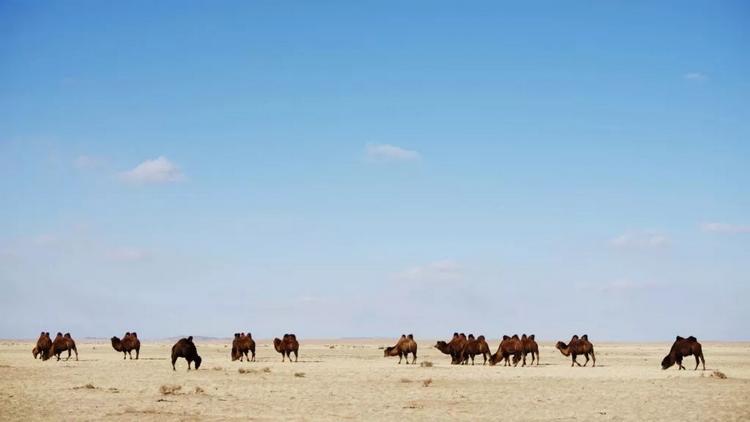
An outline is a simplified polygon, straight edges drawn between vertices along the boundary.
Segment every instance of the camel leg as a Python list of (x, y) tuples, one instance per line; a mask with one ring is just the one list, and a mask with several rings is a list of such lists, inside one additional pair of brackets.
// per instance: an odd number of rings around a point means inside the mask
[(583, 366), (585, 367), (589, 361), (590, 360), (589, 357), (589, 353), (584, 353), (584, 356), (586, 360)]
[(139, 358), (139, 349), (136, 349), (136, 360), (140, 359)]
[[(698, 354), (693, 355), (695, 356), (696, 365), (694, 370), (697, 370), (699, 365), (699, 361), (700, 359)], [(705, 368), (704, 369), (705, 371)]]
[(253, 351), (252, 354), (252, 361), (255, 362), (255, 351)]
[(415, 350), (413, 353), (413, 359), (412, 364), (416, 364), (417, 358), (417, 353)]
[(188, 369), (186, 370), (190, 371), (191, 369), (191, 365), (192, 361), (188, 360), (187, 361), (188, 365)]
[(175, 365), (177, 358), (176, 356), (172, 356), (172, 361), (173, 371), (175, 371), (176, 370)]
[[(295, 362), (299, 361), (298, 360), (298, 351), (296, 350), (294, 351), (295, 357)], [(291, 358), (290, 359), (291, 361)]]
[(592, 362), (592, 367), (595, 367), (596, 365), (596, 360), (594, 351), (592, 348), (591, 352)]
[[(576, 357), (577, 359), (577, 355), (576, 354), (572, 354), (572, 359), (573, 363), (579, 366), (580, 368), (581, 366), (581, 364), (577, 362)], [(574, 364), (570, 365), (573, 366), (573, 365)]]
[(526, 366), (526, 353), (523, 353), (522, 366), (522, 367)]
[(402, 355), (399, 351), (399, 360), (398, 364), (401, 364), (402, 359)]
[(282, 362), (286, 361), (285, 360), (285, 356), (286, 356), (285, 352), (280, 353), (282, 354)]
[(124, 350), (123, 352), (123, 359), (124, 361), (127, 357), (127, 354)]
[(537, 351), (536, 356), (536, 364), (538, 367), (539, 363), (539, 354)]
[[(704, 357), (702, 353), (702, 350), (700, 353), (700, 357), (702, 364), (704, 372), (705, 370), (705, 361)], [(696, 368), (697, 370), (697, 367)]]

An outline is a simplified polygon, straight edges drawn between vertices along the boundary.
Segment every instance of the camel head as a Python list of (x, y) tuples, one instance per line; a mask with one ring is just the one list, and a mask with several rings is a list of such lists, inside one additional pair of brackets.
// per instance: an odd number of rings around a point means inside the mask
[(200, 356), (196, 354), (194, 361), (196, 371), (200, 367), (202, 360)]
[(449, 348), (448, 344), (444, 341), (438, 341), (435, 345), (434, 347), (444, 353), (449, 353)]
[(121, 341), (118, 337), (114, 336), (111, 339), (111, 343), (113, 348), (117, 351), (119, 352), (123, 350), (122, 349)]
[(561, 341), (558, 341), (555, 347), (559, 350), (560, 350), (563, 355), (565, 356), (569, 356), (569, 349), (568, 345), (567, 345)]
[(664, 357), (661, 364), (663, 370), (665, 370), (669, 368), (675, 364), (675, 360), (672, 354), (671, 353)]
[(501, 360), (500, 353), (496, 353), (491, 355), (490, 354), (489, 362), (490, 366), (494, 366)]
[(391, 351), (395, 348), (391, 346), (384, 348), (384, 357), (389, 357), (391, 352)]

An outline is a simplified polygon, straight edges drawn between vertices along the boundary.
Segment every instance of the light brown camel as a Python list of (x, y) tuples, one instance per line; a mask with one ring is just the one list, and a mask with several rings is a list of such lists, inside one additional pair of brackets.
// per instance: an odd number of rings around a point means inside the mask
[(386, 347), (384, 351), (384, 357), (399, 356), (399, 360), (398, 364), (401, 364), (402, 358), (406, 357), (406, 364), (409, 364), (408, 355), (411, 352), (413, 356), (412, 364), (415, 364), (417, 359), (417, 344), (414, 340), (413, 334), (409, 334), (408, 336), (402, 334), (401, 338), (397, 341), (396, 346)]
[(511, 336), (504, 335), (496, 353), (491, 356), (489, 362), (492, 367), (501, 361), (504, 361), (504, 366), (511, 366), (510, 356), (513, 356), (512, 363), (513, 361), (513, 366), (517, 366), (518, 362), (521, 360), (523, 352), (523, 345), (517, 334)]

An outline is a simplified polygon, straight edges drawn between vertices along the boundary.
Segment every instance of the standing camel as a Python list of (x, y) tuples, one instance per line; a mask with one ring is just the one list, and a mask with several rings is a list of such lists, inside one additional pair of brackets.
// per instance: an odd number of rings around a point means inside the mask
[[(589, 360), (589, 353), (593, 362), (592, 367), (596, 367), (596, 360), (594, 352), (593, 344), (588, 341), (588, 336), (585, 334), (580, 338), (575, 334), (567, 345), (561, 341), (557, 341), (556, 348), (565, 356), (572, 356), (572, 361), (571, 366), (577, 365), (579, 366), (586, 366)], [(576, 361), (576, 357), (579, 355), (584, 355), (587, 361), (582, 365)]]

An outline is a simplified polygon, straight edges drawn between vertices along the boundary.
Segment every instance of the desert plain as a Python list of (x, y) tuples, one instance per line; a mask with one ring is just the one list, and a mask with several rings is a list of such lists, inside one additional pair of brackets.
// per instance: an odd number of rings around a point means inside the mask
[[(31, 350), (36, 341), (0, 341), (0, 420), (157, 420), (161, 421), (182, 420), (500, 420), (507, 421), (750, 420), (750, 343), (702, 342), (708, 370), (693, 371), (694, 358), (686, 358), (687, 371), (661, 370), (659, 364), (672, 343), (607, 343), (594, 340), (598, 367), (570, 368), (570, 360), (555, 350), (553, 341), (539, 341), (541, 365), (530, 367), (481, 366), (481, 356), (475, 366), (451, 366), (449, 357), (432, 347), (436, 341), (420, 339), (418, 365), (397, 364), (399, 358), (384, 358), (382, 347), (394, 344), (396, 340), (378, 339), (337, 340), (300, 340), (300, 354), (298, 363), (283, 362), (268, 340), (257, 340), (257, 362), (230, 361), (231, 340), (195, 340), (204, 362), (199, 370), (187, 371), (186, 361), (180, 359), (174, 372), (169, 361), (172, 341), (143, 341), (139, 360), (126, 360), (104, 340), (78, 340), (79, 361), (34, 360)], [(488, 341), (494, 352), (499, 340)]]

